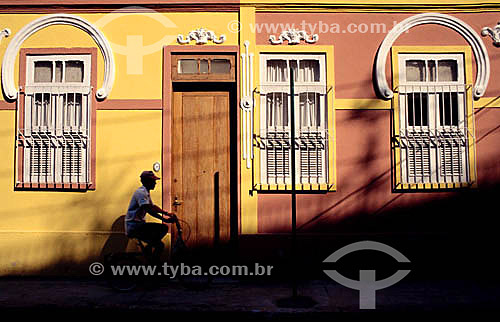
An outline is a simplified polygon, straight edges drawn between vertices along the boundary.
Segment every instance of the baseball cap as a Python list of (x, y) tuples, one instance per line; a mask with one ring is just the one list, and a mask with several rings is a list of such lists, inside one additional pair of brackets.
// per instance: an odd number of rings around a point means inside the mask
[(157, 180), (161, 179), (160, 178), (156, 176), (153, 172), (154, 171), (143, 171), (140, 176), (141, 180), (143, 178), (147, 178)]

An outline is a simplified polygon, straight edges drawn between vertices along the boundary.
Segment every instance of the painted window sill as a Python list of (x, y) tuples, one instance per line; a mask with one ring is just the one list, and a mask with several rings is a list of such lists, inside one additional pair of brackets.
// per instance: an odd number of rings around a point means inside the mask
[[(335, 192), (336, 188), (334, 184), (296, 184), (295, 187), (297, 193), (318, 193)], [(258, 184), (254, 186), (254, 190), (258, 192), (272, 192), (274, 193), (279, 192), (288, 193), (292, 191), (292, 184)]]
[(95, 190), (95, 184), (91, 183), (41, 183), (17, 182), (15, 186), (15, 190), (26, 190), (49, 191), (91, 191)]
[(456, 182), (454, 183), (422, 183), (414, 184), (400, 183), (396, 184), (394, 190), (397, 192), (434, 192), (441, 191), (454, 190), (468, 188), (477, 188), (477, 182)]

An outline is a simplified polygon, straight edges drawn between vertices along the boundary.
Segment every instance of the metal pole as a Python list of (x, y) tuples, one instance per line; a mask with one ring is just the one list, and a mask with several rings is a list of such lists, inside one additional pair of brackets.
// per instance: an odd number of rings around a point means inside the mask
[(297, 266), (294, 262), (296, 258), (297, 251), (296, 231), (296, 173), (295, 142), (295, 117), (294, 102), (295, 98), (294, 87), (294, 71), (291, 65), (290, 67), (290, 105), (291, 111), (290, 116), (290, 126), (291, 136), (290, 134), (291, 144), (290, 150), (291, 156), (291, 186), (292, 184), (291, 194), (292, 230), (292, 248), (290, 265), (292, 268), (292, 275), (293, 293), (291, 298), (286, 298), (278, 300), (277, 307), (296, 308), (308, 308), (313, 306), (317, 303), (310, 298), (303, 296), (299, 297), (297, 289)]
[[(295, 98), (294, 89), (294, 69), (290, 64), (290, 92), (291, 124), (290, 128), (291, 130), (291, 173), (291, 182), (292, 188), (291, 199), (292, 221), (292, 262), (296, 257), (296, 186), (295, 188), (296, 180), (296, 172), (295, 143), (295, 113), (294, 102)], [(297, 297), (297, 290), (296, 265), (292, 265), (293, 269), (292, 273), (293, 285), (293, 298)]]

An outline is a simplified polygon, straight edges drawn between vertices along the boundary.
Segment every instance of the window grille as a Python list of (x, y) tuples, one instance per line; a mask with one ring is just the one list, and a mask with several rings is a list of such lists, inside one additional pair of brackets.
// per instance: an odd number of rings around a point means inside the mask
[(399, 122), (401, 166), (402, 182), (410, 184), (429, 183), (464, 183), (469, 181), (468, 161), (467, 102), (467, 86), (464, 82), (463, 59), (462, 55), (424, 54), (418, 55), (400, 54), (400, 85), (398, 89), (399, 95)]
[(52, 55), (50, 56), (27, 56), (27, 70), (26, 85), (24, 89), (24, 105), (18, 121), (18, 148), (22, 151), (23, 161), (21, 178), (23, 183), (48, 184), (71, 184), (90, 183), (90, 121), (91, 103), (90, 70), (90, 55)]
[(297, 183), (302, 184), (319, 184), (328, 182), (328, 138), (326, 88), (326, 72), (324, 55), (289, 55), (267, 54), (261, 56), (261, 62), (265, 72), (262, 76), (261, 99), (261, 130), (260, 134), (261, 162), (261, 183), (266, 184), (291, 184), (291, 139), (290, 135), (291, 103), (289, 78), (290, 68), (294, 68), (295, 92), (294, 102), (296, 119), (295, 130), (295, 147)]

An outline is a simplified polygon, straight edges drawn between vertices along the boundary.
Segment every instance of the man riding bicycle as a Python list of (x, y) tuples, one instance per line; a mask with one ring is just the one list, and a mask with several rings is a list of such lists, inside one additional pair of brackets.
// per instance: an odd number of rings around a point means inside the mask
[[(165, 246), (161, 241), (168, 231), (168, 226), (164, 224), (176, 222), (177, 218), (174, 213), (170, 213), (153, 204), (150, 194), (150, 191), (154, 189), (156, 185), (156, 180), (160, 179), (151, 171), (143, 171), (140, 176), (140, 180), (143, 185), (135, 191), (131, 199), (125, 219), (125, 229), (126, 235), (130, 238), (136, 238), (147, 243), (146, 249), (146, 253), (151, 255), (155, 261), (159, 261), (161, 255)], [(145, 217), (147, 212), (154, 217), (162, 220), (162, 224), (158, 223), (146, 223)], [(165, 219), (163, 215), (165, 215), (169, 218)]]

